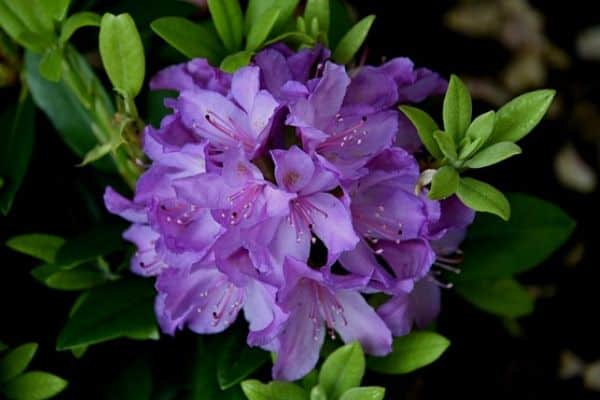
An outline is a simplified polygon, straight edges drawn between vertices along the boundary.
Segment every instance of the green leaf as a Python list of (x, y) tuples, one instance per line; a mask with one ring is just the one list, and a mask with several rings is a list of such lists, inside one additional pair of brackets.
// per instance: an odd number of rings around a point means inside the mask
[(57, 376), (46, 372), (38, 371), (31, 371), (17, 377), (8, 382), (3, 386), (2, 390), (6, 397), (11, 400), (44, 400), (52, 397), (64, 390), (69, 382)]
[(452, 75), (449, 84), (444, 100), (443, 107), (443, 112), (444, 130), (458, 143), (466, 132), (471, 123), (472, 113), (472, 104), (471, 97), (467, 88), (461, 80), (456, 75)]
[(14, 378), (25, 371), (33, 358), (38, 348), (38, 343), (27, 343), (16, 348), (7, 353), (0, 361), (0, 383), (6, 382)]
[(493, 133), (495, 123), (496, 115), (493, 110), (485, 113), (475, 118), (469, 126), (466, 132), (466, 137), (472, 140), (478, 139), (478, 138), (482, 139), (482, 144), (485, 144), (489, 137)]
[(157, 339), (158, 335), (153, 307), (155, 292), (151, 283), (143, 279), (126, 279), (109, 283), (91, 290), (81, 301), (60, 333), (57, 342), (57, 350), (68, 350), (84, 345), (90, 345), (122, 337), (127, 337), (140, 340), (149, 339)]
[(71, 0), (42, 0), (42, 4), (45, 8), (46, 12), (56, 21), (62, 21), (66, 16)]
[(430, 190), (428, 194), (429, 198), (435, 200), (439, 200), (444, 199), (454, 194), (457, 190), (460, 178), (458, 173), (452, 166), (442, 166), (433, 177)]
[(248, 65), (254, 52), (248, 51), (240, 51), (242, 52), (235, 53), (228, 56), (223, 60), (220, 66), (221, 69), (226, 72), (232, 73), (243, 67)]
[(216, 367), (217, 361), (213, 353), (214, 349), (213, 342), (221, 336), (215, 336), (210, 337), (204, 336), (198, 336), (196, 341), (197, 345), (192, 368), (191, 391), (191, 400), (198, 400), (215, 398), (220, 398), (222, 392), (219, 387), (216, 375)]
[(104, 226), (99, 226), (87, 232), (81, 234), (67, 241), (59, 250), (56, 256), (54, 263), (60, 266), (60, 268), (67, 269), (89, 261), (95, 260), (99, 257), (109, 255), (124, 248), (124, 243), (121, 237), (123, 229), (123, 225), (108, 225)]
[(279, 8), (274, 7), (265, 11), (262, 15), (259, 23), (253, 25), (248, 33), (246, 49), (251, 51), (256, 50), (265, 42), (275, 25), (281, 12)]
[(44, 35), (48, 35), (52, 33), (53, 25), (53, 16), (49, 14), (46, 5), (47, 1), (53, 1), (51, 0), (4, 0), (4, 2), (8, 8), (12, 11), (13, 15), (21, 21), (26, 28), (26, 31), (35, 34)]
[(461, 141), (460, 152), (459, 150), (458, 160), (463, 161), (468, 159), (483, 145), (483, 141), (480, 137), (472, 141), (467, 136)]
[(341, 64), (347, 64), (352, 61), (352, 60), (364, 42), (368, 34), (375, 19), (375, 15), (369, 15), (361, 20), (355, 25), (342, 37), (333, 54), (332, 58), (337, 62)]
[(327, 398), (333, 399), (337, 399), (344, 393), (351, 388), (359, 386), (365, 371), (365, 358), (362, 348), (358, 342), (354, 342), (341, 347), (332, 353), (324, 362), (319, 375), (319, 384), (327, 394)]
[(326, 38), (329, 30), (330, 20), (330, 9), (329, 0), (308, 0), (305, 8), (304, 15), (304, 19), (307, 23), (311, 24), (313, 20), (316, 20), (320, 31)]
[(39, 259), (49, 263), (53, 263), (59, 250), (66, 241), (62, 238), (57, 236), (44, 234), (35, 233), (11, 237), (6, 243), (7, 246), (13, 250)]
[(274, 38), (269, 40), (265, 43), (263, 47), (267, 46), (274, 43), (283, 42), (294, 47), (301, 47), (303, 46), (310, 47), (314, 46), (315, 42), (313, 38), (305, 33), (299, 32), (286, 32)]
[(150, 400), (152, 393), (152, 376), (149, 359), (139, 358), (120, 366), (120, 368), (115, 370), (115, 376), (108, 385), (105, 398), (107, 399), (126, 400)]
[[(98, 139), (93, 135), (92, 127), (95, 123), (91, 113), (69, 88), (64, 78), (60, 83), (50, 82), (40, 76), (38, 68), (40, 57), (28, 51), (25, 56), (25, 70), (27, 82), (34, 100), (38, 107), (42, 109), (62, 138), (76, 155), (82, 157), (98, 143)], [(95, 100), (94, 107), (103, 108), (110, 115), (114, 114), (114, 108), (105, 90), (83, 57), (68, 47), (65, 52), (66, 57), (70, 59), (70, 63), (81, 72), (82, 78), (81, 85), (89, 90), (90, 94)], [(116, 171), (113, 163), (107, 161), (94, 164), (104, 171), (111, 172)], [(64, 110), (70, 110), (66, 114)]]
[(352, 27), (355, 21), (355, 19), (350, 8), (346, 4), (343, 0), (330, 0), (330, 17), (329, 40), (329, 48), (336, 48), (342, 38)]
[(60, 290), (85, 290), (99, 285), (107, 281), (108, 277), (107, 273), (96, 266), (92, 264), (84, 264), (71, 269), (64, 270), (61, 266), (53, 264), (46, 264), (35, 268), (31, 272), (32, 276), (42, 283), (50, 288)]
[(227, 50), (231, 53), (241, 50), (243, 37), (243, 29), (244, 23), (241, 8), (238, 0), (208, 0), (208, 7), (215, 25), (215, 27), (221, 39)]
[(430, 154), (436, 159), (441, 160), (444, 156), (432, 134), (440, 129), (437, 124), (426, 112), (414, 107), (403, 105), (405, 106), (400, 106), (400, 109), (412, 123), (416, 128), (421, 141)]
[(512, 100), (499, 109), (496, 115), (496, 120), (495, 127), (490, 140), (493, 143), (507, 141), (516, 142), (525, 136), (541, 121), (552, 102), (556, 92), (554, 90), (544, 89), (526, 93)]
[(248, 380), (242, 382), (241, 385), (242, 389), (248, 400), (308, 400), (308, 394), (301, 388), (293, 383), (276, 381), (271, 382), (268, 384), (264, 384), (257, 380)]
[(499, 280), (485, 280), (461, 281), (455, 285), (455, 290), (470, 303), (483, 310), (497, 315), (515, 318), (527, 315), (533, 312), (534, 304), (532, 297), (528, 294), (522, 286), (512, 279), (503, 279)]
[(510, 204), (504, 195), (494, 187), (488, 184), (472, 178), (461, 178), (457, 192), (459, 199), (467, 206), (477, 211), (491, 213), (497, 215), (506, 221), (510, 218)]
[(18, 17), (4, 2), (5, 1), (0, 1), (0, 25), (6, 32), (11, 37), (16, 41), (27, 29), (23, 23)]
[(351, 389), (343, 394), (340, 398), (340, 400), (383, 400), (385, 393), (385, 388), (381, 387), (362, 387)]
[(512, 142), (499, 142), (488, 147), (482, 150), (465, 163), (465, 166), (469, 168), (481, 168), (493, 165), (498, 163), (511, 157), (523, 153), (520, 147)]
[(101, 159), (109, 154), (113, 150), (115, 146), (113, 143), (108, 142), (103, 144), (99, 144), (90, 150), (84, 157), (82, 161), (78, 166), (82, 167), (92, 163)]
[(269, 360), (269, 353), (258, 348), (249, 348), (240, 332), (236, 332), (236, 334), (231, 335), (221, 347), (217, 363), (217, 379), (221, 389), (225, 390), (238, 384), (263, 365)]
[(59, 39), (59, 42), (63, 44), (67, 42), (74, 34), (78, 30), (84, 27), (100, 27), (101, 23), (101, 18), (98, 14), (91, 12), (80, 12), (70, 16), (65, 22), (62, 27), (61, 32)]
[(129, 14), (121, 14), (117, 16), (107, 13), (103, 17), (101, 22), (99, 42), (100, 52), (105, 69), (115, 89), (125, 97), (134, 98), (138, 95), (143, 85), (145, 73), (145, 61), (144, 50), (139, 33), (133, 20)]
[(456, 145), (453, 138), (449, 133), (437, 130), (432, 134), (443, 155), (448, 159), (452, 161), (456, 160), (458, 157), (457, 152)]
[(164, 17), (152, 22), (151, 27), (154, 32), (166, 42), (185, 56), (191, 59), (200, 57), (208, 59), (209, 62), (216, 65), (221, 60), (224, 50), (219, 40), (210, 29), (201, 24), (194, 23), (185, 18), (177, 17)]
[(467, 239), (462, 246), (465, 256), (464, 260), (461, 266), (462, 273), (456, 276), (452, 281), (478, 279), (507, 278), (538, 265), (546, 259), (560, 247), (571, 235), (575, 226), (575, 222), (559, 208), (548, 202), (523, 194), (514, 193), (508, 195), (512, 208), (512, 218), (507, 222), (501, 223), (493, 216), (484, 214), (478, 215), (473, 224), (469, 229)]
[(8, 349), (8, 347), (4, 342), (0, 341), (0, 352), (6, 351), (4, 350)]
[(17, 108), (9, 107), (0, 115), (0, 176), (4, 179), (4, 184), (0, 189), (0, 212), (6, 216), (11, 208), (15, 197), (24, 179), (30, 160), (34, 142), (34, 107), (30, 97), (28, 96), (19, 102)]
[(449, 340), (442, 336), (434, 332), (422, 331), (418, 331), (405, 336), (395, 338), (393, 344), (393, 349), (391, 354), (383, 358), (371, 357), (368, 358), (368, 368), (377, 372), (387, 374), (404, 374), (412, 372), (433, 362), (443, 354), (450, 344)]
[(327, 400), (327, 395), (325, 391), (321, 386), (317, 385), (318, 386), (313, 387), (310, 392), (310, 400)]
[(62, 74), (62, 60), (63, 62), (62, 50), (58, 47), (52, 47), (47, 50), (44, 54), (40, 62), (39, 67), (39, 71), (41, 76), (48, 80), (52, 82), (56, 82), (60, 81)]
[(276, 22), (273, 31), (278, 32), (293, 16), (295, 10), (299, 4), (299, 0), (249, 0), (245, 16), (245, 31), (246, 33), (250, 32), (253, 27), (258, 24), (262, 24), (265, 12), (274, 7), (275, 7), (280, 11), (278, 20)]
[(88, 346), (79, 346), (72, 349), (71, 350), (71, 351), (73, 355), (76, 359), (80, 359), (84, 356), (88, 349)]

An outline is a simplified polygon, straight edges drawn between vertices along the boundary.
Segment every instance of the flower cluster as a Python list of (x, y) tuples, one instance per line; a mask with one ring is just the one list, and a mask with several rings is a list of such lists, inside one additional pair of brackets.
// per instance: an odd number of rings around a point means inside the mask
[[(279, 44), (257, 53), (251, 65), (229, 75), (198, 59), (162, 70), (151, 82), (151, 88), (176, 90), (179, 97), (165, 101), (172, 113), (163, 120), (159, 129), (148, 127), (144, 135), (144, 151), (153, 163), (140, 179), (132, 202), (108, 188), (104, 197), (108, 209), (133, 223), (123, 236), (138, 246), (131, 267), (136, 274), (156, 277), (156, 312), (162, 331), (171, 334), (184, 327), (201, 334), (221, 332), (233, 322), (242, 309), (249, 326), (248, 344), (278, 353), (273, 372), (274, 379), (296, 380), (310, 371), (317, 362), (326, 333), (347, 342), (358, 340), (368, 354), (383, 356), (391, 351), (392, 338), (428, 324), (438, 313), (440, 296), (432, 265), (447, 267), (474, 214), (454, 197), (439, 202), (427, 199), (427, 190), (414, 194), (420, 171), (414, 154), (422, 148), (413, 126), (395, 109), (398, 104), (417, 102), (446, 90), (446, 82), (428, 69), (415, 69), (410, 59), (396, 58), (379, 67), (363, 66), (350, 77), (344, 67), (329, 61), (329, 50), (320, 47), (294, 52)], [(371, 298), (379, 300), (377, 309), (368, 304)]]

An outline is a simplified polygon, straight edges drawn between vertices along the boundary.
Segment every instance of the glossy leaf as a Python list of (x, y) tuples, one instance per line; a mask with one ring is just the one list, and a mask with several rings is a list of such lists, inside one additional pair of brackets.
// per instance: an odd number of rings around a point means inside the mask
[(62, 61), (63, 61), (61, 49), (57, 47), (53, 47), (48, 49), (44, 54), (40, 61), (39, 68), (40, 75), (46, 79), (52, 82), (56, 82), (60, 81), (62, 74)]
[(469, 159), (483, 144), (483, 139), (479, 138), (472, 140), (465, 136), (461, 142), (460, 150), (459, 152), (458, 159), (462, 161)]
[(13, 237), (6, 242), (6, 245), (13, 250), (42, 260), (48, 263), (53, 263), (58, 252), (65, 242), (65, 239), (57, 236), (44, 234), (35, 233), (33, 234), (27, 234)]
[(51, 2), (56, 0), (3, 0), (13, 13), (23, 24), (28, 32), (41, 35), (46, 35), (51, 33), (53, 26), (53, 16), (49, 14), (45, 6), (46, 2)]
[[(40, 57), (28, 51), (25, 57), (25, 69), (27, 82), (36, 105), (43, 110), (63, 139), (75, 154), (82, 157), (98, 143), (98, 138), (96, 138), (92, 130), (93, 123), (93, 116), (84, 106), (77, 97), (69, 88), (64, 80), (58, 83), (50, 82), (40, 76), (38, 68)], [(112, 116), (114, 109), (105, 90), (84, 59), (76, 52), (68, 50), (68, 56), (72, 63), (82, 75), (82, 85), (88, 89), (95, 102), (101, 103), (101, 107), (105, 109)], [(114, 165), (109, 161), (102, 161), (94, 165), (105, 171), (115, 171)], [(69, 114), (63, 111), (69, 109)]]
[(152, 283), (142, 279), (127, 279), (114, 282), (92, 289), (81, 301), (70, 317), (60, 334), (57, 341), (57, 350), (66, 350), (85, 345), (89, 345), (122, 337), (127, 337), (140, 340), (147, 339), (157, 339), (158, 335), (153, 306), (155, 294)]
[(35, 355), (38, 348), (38, 343), (28, 343), (19, 346), (13, 349), (4, 356), (0, 361), (0, 384), (9, 381), (25, 371), (28, 366)]
[(508, 195), (512, 208), (512, 218), (507, 222), (501, 223), (493, 216), (484, 214), (478, 215), (473, 225), (469, 228), (467, 239), (461, 247), (464, 251), (465, 257), (461, 267), (462, 273), (454, 277), (453, 281), (477, 279), (507, 278), (538, 265), (546, 259), (562, 245), (570, 236), (575, 226), (575, 222), (559, 208), (548, 202), (527, 195), (514, 193)]
[(68, 240), (59, 250), (55, 259), (55, 264), (59, 265), (61, 268), (66, 269), (96, 259), (101, 256), (105, 256), (111, 254), (124, 248), (124, 243), (121, 237), (123, 229), (122, 225), (108, 225), (97, 227)]
[(273, 29), (276, 33), (286, 23), (290, 20), (299, 3), (299, 0), (249, 0), (245, 15), (245, 32), (248, 33), (255, 25), (263, 23), (265, 12), (275, 7), (279, 10), (279, 16)]
[(100, 144), (91, 149), (84, 157), (82, 161), (78, 166), (82, 167), (99, 160), (108, 155), (112, 151), (115, 146), (113, 143), (108, 142), (106, 143)]
[(554, 90), (544, 89), (526, 93), (512, 100), (499, 109), (496, 115), (496, 121), (494, 130), (490, 139), (492, 143), (507, 141), (516, 142), (528, 134), (541, 121), (551, 104), (556, 93)]
[(108, 277), (106, 272), (100, 269), (96, 266), (92, 264), (85, 264), (66, 270), (55, 264), (46, 264), (35, 268), (31, 272), (32, 276), (45, 285), (50, 288), (60, 290), (85, 290), (99, 285), (107, 281)]
[(364, 42), (368, 34), (375, 19), (375, 15), (369, 15), (361, 20), (355, 25), (342, 37), (335, 50), (332, 57), (335, 61), (341, 64), (347, 64), (352, 61), (352, 60)]
[(228, 337), (226, 341), (220, 347), (220, 353), (217, 362), (217, 380), (221, 389), (225, 390), (238, 384), (263, 365), (269, 360), (269, 353), (261, 349), (248, 347), (243, 337), (240, 332), (236, 332)]
[(61, 33), (59, 39), (60, 43), (66, 43), (74, 34), (78, 30), (84, 27), (100, 27), (101, 22), (101, 18), (98, 14), (91, 12), (80, 12), (70, 16), (64, 23), (62, 27)]
[(444, 100), (443, 107), (443, 112), (444, 130), (458, 143), (466, 132), (471, 123), (472, 113), (472, 102), (471, 97), (467, 88), (464, 84), (456, 75), (452, 75), (449, 84)]
[(279, 17), (281, 12), (278, 7), (274, 7), (265, 11), (262, 15), (259, 23), (252, 25), (248, 33), (246, 45), (246, 49), (252, 51), (258, 49), (267, 39)]
[(340, 398), (340, 400), (383, 400), (385, 395), (385, 388), (381, 387), (362, 387), (351, 389), (343, 394)]
[(305, 7), (304, 16), (304, 20), (309, 24), (311, 24), (313, 20), (316, 20), (320, 31), (326, 35), (329, 31), (330, 19), (330, 9), (329, 0), (308, 0)]
[(433, 135), (439, 128), (436, 122), (426, 112), (414, 107), (404, 105), (399, 108), (414, 125), (423, 144), (429, 153), (436, 159), (440, 160), (444, 157)]
[(210, 63), (217, 64), (222, 57), (224, 50), (219, 40), (210, 29), (201, 24), (194, 23), (185, 18), (177, 17), (164, 17), (152, 22), (151, 27), (154, 32), (170, 45), (185, 56), (191, 59), (200, 57), (208, 59)]
[(337, 399), (344, 393), (351, 388), (359, 386), (365, 371), (365, 357), (362, 348), (358, 342), (355, 342), (341, 347), (332, 353), (324, 362), (319, 374), (319, 384), (326, 393), (328, 398)]
[(445, 199), (455, 193), (458, 187), (460, 178), (458, 173), (452, 166), (443, 166), (437, 171), (433, 177), (430, 190), (428, 194), (430, 199), (437, 200)]
[(208, 0), (208, 6), (216, 29), (222, 41), (229, 52), (233, 52), (241, 50), (243, 37), (243, 18), (241, 8), (238, 0)]
[(313, 387), (310, 392), (310, 400), (327, 400), (327, 395), (324, 389), (319, 385)]
[(446, 338), (434, 332), (424, 331), (417, 331), (401, 337), (394, 338), (392, 354), (382, 358), (374, 357), (369, 357), (368, 362), (369, 369), (386, 374), (404, 374), (409, 373), (425, 366), (437, 360), (446, 350), (451, 343)]
[(14, 39), (17, 40), (27, 29), (23, 23), (18, 17), (4, 2), (5, 1), (0, 1), (0, 25), (6, 32), (10, 36)]
[(103, 16), (100, 29), (99, 46), (104, 67), (115, 89), (125, 97), (134, 98), (138, 95), (143, 85), (145, 74), (145, 59), (144, 50), (139, 33), (133, 20), (129, 14), (121, 14), (117, 16), (108, 13)]
[(436, 142), (445, 158), (453, 161), (458, 158), (456, 145), (451, 135), (446, 132), (441, 131), (437, 131), (432, 134)]
[(511, 157), (523, 153), (520, 147), (512, 142), (499, 142), (488, 147), (482, 150), (465, 163), (465, 166), (469, 168), (481, 168), (493, 165), (498, 163)]
[(248, 65), (252, 57), (253, 53), (249, 51), (240, 51), (242, 52), (235, 53), (231, 55), (226, 57), (222, 62), (220, 66), (221, 69), (226, 72), (232, 73), (243, 67)]
[(50, 16), (56, 21), (62, 21), (65, 17), (67, 13), (71, 0), (42, 0), (41, 3), (46, 13)]
[(276, 381), (264, 384), (257, 380), (248, 380), (241, 383), (242, 389), (248, 400), (308, 400), (308, 394), (301, 388), (293, 383)]
[(52, 397), (64, 390), (69, 382), (57, 376), (46, 372), (36, 371), (31, 371), (17, 377), (8, 382), (3, 386), (2, 391), (7, 398), (11, 400), (44, 400)]
[(488, 112), (478, 116), (472, 122), (469, 126), (466, 132), (466, 137), (474, 140), (479, 138), (482, 139), (482, 144), (488, 140), (494, 129), (496, 115), (494, 111), (488, 111)]
[(471, 178), (461, 178), (457, 191), (457, 195), (462, 202), (469, 207), (477, 211), (491, 213), (497, 215), (506, 221), (510, 218), (510, 204), (504, 195), (494, 187), (484, 182)]
[(515, 318), (530, 314), (534, 308), (533, 298), (528, 294), (522, 286), (512, 279), (503, 279), (495, 281), (481, 280), (463, 281), (455, 285), (455, 290), (468, 301), (477, 307), (485, 311), (502, 316)]
[(5, 182), (0, 189), (0, 212), (6, 216), (11, 208), (15, 197), (24, 179), (30, 160), (34, 142), (34, 107), (31, 98), (28, 96), (20, 101), (16, 109), (9, 107), (0, 116), (0, 175)]

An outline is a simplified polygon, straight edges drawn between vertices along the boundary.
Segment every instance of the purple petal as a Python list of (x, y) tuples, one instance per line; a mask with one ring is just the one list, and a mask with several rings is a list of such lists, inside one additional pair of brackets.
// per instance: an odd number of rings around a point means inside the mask
[(290, 192), (298, 192), (304, 188), (312, 178), (314, 173), (315, 167), (311, 157), (305, 153), (296, 146), (292, 146), (289, 150), (274, 150), (270, 152), (275, 165), (275, 177), (279, 186), (284, 188)]
[(226, 276), (222, 274), (213, 266), (202, 266), (193, 270), (188, 269), (170, 268), (166, 270), (159, 276), (156, 285), (159, 294), (157, 298), (156, 309), (159, 323), (163, 331), (170, 334), (185, 326), (197, 333), (215, 333), (223, 331), (236, 319), (237, 314), (243, 303), (244, 297), (243, 291), (229, 282)]
[(232, 80), (231, 89), (231, 94), (234, 100), (249, 114), (254, 104), (254, 100), (258, 93), (260, 84), (259, 79), (260, 69), (257, 67), (244, 67), (235, 72)]
[(343, 318), (336, 318), (334, 322), (335, 329), (340, 335), (345, 343), (349, 343), (355, 341), (359, 341), (367, 354), (378, 356), (385, 356), (391, 352), (392, 338), (392, 334), (384, 322), (380, 317), (359, 293), (352, 291), (338, 291), (335, 296), (343, 310)]
[[(324, 341), (325, 332), (322, 322), (313, 323), (311, 317), (311, 312), (314, 308), (311, 301), (301, 301), (290, 316), (284, 326), (279, 337), (279, 343), (277, 351), (277, 358), (273, 367), (273, 379), (291, 381), (297, 380), (303, 377), (315, 367), (319, 357), (320, 349)], [(308, 289), (304, 289), (308, 297), (310, 293)], [(300, 293), (298, 298), (302, 298), (302, 293)]]
[(125, 198), (119, 194), (110, 187), (107, 187), (104, 194), (104, 202), (109, 212), (118, 215), (127, 220), (134, 223), (147, 223), (148, 221), (147, 215), (144, 207), (136, 204)]
[(314, 233), (322, 240), (328, 251), (328, 260), (332, 261), (340, 254), (345, 251), (351, 250), (355, 247), (359, 240), (353, 228), (349, 211), (341, 201), (332, 195), (327, 193), (317, 193), (302, 199), (302, 207), (309, 211)]

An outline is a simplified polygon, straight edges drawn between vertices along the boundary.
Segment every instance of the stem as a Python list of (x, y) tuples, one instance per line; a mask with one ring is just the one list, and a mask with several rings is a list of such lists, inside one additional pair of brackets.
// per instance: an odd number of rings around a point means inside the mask
[[(101, 89), (98, 84), (94, 79), (90, 79), (75, 58), (74, 50), (69, 46), (65, 50), (65, 61), (63, 64), (63, 78), (65, 83), (89, 114), (92, 121), (90, 129), (100, 144), (109, 142), (119, 143), (121, 134), (119, 124), (115, 123), (114, 114), (114, 110), (109, 107), (101, 96)], [(120, 146), (110, 153), (114, 163), (118, 171), (130, 187), (134, 188), (141, 171), (140, 167), (133, 161), (135, 151), (127, 150)]]

